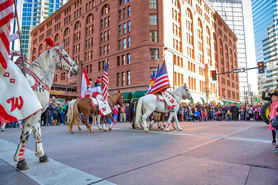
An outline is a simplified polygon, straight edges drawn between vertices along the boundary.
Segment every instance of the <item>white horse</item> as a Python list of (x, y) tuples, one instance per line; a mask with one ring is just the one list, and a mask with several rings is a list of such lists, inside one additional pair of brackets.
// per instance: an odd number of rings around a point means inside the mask
[[(143, 125), (144, 131), (148, 131), (146, 120), (149, 115), (154, 111), (164, 113), (168, 113), (169, 115), (168, 120), (166, 126), (166, 132), (170, 131), (169, 128), (170, 121), (172, 120), (172, 117), (174, 117), (178, 129), (181, 131), (182, 129), (179, 124), (177, 117), (177, 112), (179, 108), (179, 103), (180, 103), (182, 99), (192, 99), (191, 94), (188, 89), (185, 83), (184, 85), (177, 88), (173, 93), (173, 95), (176, 100), (178, 104), (175, 108), (174, 106), (174, 112), (170, 112), (168, 107), (164, 101), (158, 101), (156, 95), (151, 94), (141, 97), (138, 102), (137, 105), (136, 111), (135, 128), (138, 127), (140, 120), (142, 121)], [(142, 108), (144, 113), (142, 114)]]
[(20, 138), (20, 143), (18, 147), (14, 156), (14, 160), (18, 162), (17, 168), (21, 170), (28, 169), (29, 167), (24, 158), (24, 153), (28, 138), (32, 131), (36, 142), (36, 149), (35, 153), (40, 162), (47, 162), (48, 158), (45, 153), (43, 149), (42, 142), (42, 138), (40, 124), (39, 120), (40, 120), (42, 112), (46, 110), (49, 102), (50, 90), (53, 83), (55, 72), (57, 70), (65, 70), (74, 75), (78, 74), (79, 70), (78, 66), (76, 64), (63, 49), (63, 45), (47, 50), (40, 55), (29, 67), (26, 71), (27, 71), (26, 77), (30, 85), (38, 99), (43, 109), (30, 117), (24, 120), (21, 137)]

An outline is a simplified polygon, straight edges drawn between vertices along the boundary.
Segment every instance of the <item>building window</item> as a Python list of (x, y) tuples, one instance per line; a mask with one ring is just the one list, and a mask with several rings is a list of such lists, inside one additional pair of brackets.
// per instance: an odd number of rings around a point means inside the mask
[(130, 85), (130, 71), (127, 71), (127, 85)]
[(117, 59), (117, 66), (120, 66), (120, 56), (118, 56)]
[(150, 25), (157, 25), (157, 15), (155, 14), (151, 15), (150, 16)]
[(131, 45), (130, 37), (128, 37), (128, 43), (127, 47), (129, 48)]
[(122, 55), (122, 65), (125, 65), (126, 61), (125, 60), (125, 55)]
[(129, 20), (128, 22), (128, 32), (132, 31), (131, 30), (131, 24)]
[(127, 29), (126, 24), (125, 22), (123, 25), (123, 34), (127, 33)]
[(126, 8), (124, 8), (123, 11), (123, 18), (126, 18), (127, 14), (126, 13)]
[(123, 49), (126, 49), (127, 45), (126, 44), (126, 38), (124, 38), (123, 41)]
[(122, 35), (122, 27), (123, 26), (119, 25), (119, 35)]
[(98, 71), (101, 71), (101, 62), (98, 62)]
[(158, 52), (159, 54), (158, 49), (150, 49), (150, 59), (154, 59), (158, 60), (159, 59), (158, 54)]
[(120, 85), (120, 73), (117, 73), (117, 87), (121, 86)]
[(131, 8), (132, 7), (128, 6), (128, 15), (130, 18), (131, 14)]
[(157, 4), (156, 0), (150, 0), (150, 4), (149, 8), (152, 9), (156, 9), (157, 8)]
[(127, 57), (127, 64), (130, 64), (130, 54), (128, 52)]
[(119, 11), (119, 20), (123, 19), (122, 18), (122, 14), (120, 9)]
[(122, 72), (122, 86), (125, 86), (125, 72)]
[(157, 42), (157, 31), (150, 31), (150, 42)]
[(118, 50), (121, 50), (121, 40), (118, 40)]

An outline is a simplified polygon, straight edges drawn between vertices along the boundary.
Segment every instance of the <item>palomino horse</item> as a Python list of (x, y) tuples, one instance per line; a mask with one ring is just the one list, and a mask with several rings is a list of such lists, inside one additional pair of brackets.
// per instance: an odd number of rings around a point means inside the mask
[[(98, 106), (95, 106), (95, 107), (91, 105), (91, 98), (81, 98), (83, 99), (72, 100), (69, 105), (68, 116), (68, 123), (69, 133), (73, 133), (72, 129), (73, 125), (77, 124), (78, 125), (78, 129), (81, 130), (79, 125), (80, 117), (80, 113), (83, 113), (84, 117), (84, 122), (86, 125), (89, 132), (93, 132), (93, 131), (88, 123), (88, 118), (89, 114), (96, 116), (99, 114), (99, 110)], [(110, 106), (111, 110), (112, 110), (114, 105), (118, 104), (122, 105), (123, 103), (123, 96), (119, 93), (115, 93), (117, 94), (110, 95), (106, 98)], [(109, 129), (111, 132), (113, 124), (112, 123), (114, 119), (111, 112), (107, 115), (106, 116), (111, 119), (111, 122)], [(105, 122), (103, 118), (103, 131), (106, 131), (105, 126)], [(98, 126), (101, 131), (100, 124), (98, 122)], [(74, 105), (73, 106), (73, 107), (70, 106)]]
[(14, 156), (14, 160), (18, 162), (17, 168), (21, 170), (28, 169), (29, 167), (24, 158), (24, 154), (29, 135), (30, 135), (32, 131), (36, 142), (36, 149), (35, 153), (40, 162), (47, 162), (48, 158), (43, 150), (41, 130), (39, 121), (41, 117), (42, 112), (44, 112), (48, 105), (51, 87), (53, 83), (55, 71), (59, 69), (60, 70), (65, 70), (74, 75), (78, 74), (79, 70), (78, 66), (75, 63), (64, 50), (62, 45), (57, 47), (47, 50), (40, 55), (29, 67), (26, 71), (28, 72), (26, 77), (34, 92), (40, 102), (43, 109), (30, 117), (24, 120), (21, 137), (20, 138), (20, 143), (18, 147)]
[[(173, 116), (174, 118), (178, 128), (181, 132), (182, 129), (179, 124), (177, 117), (177, 112), (179, 108), (179, 103), (180, 103), (182, 99), (191, 99), (191, 95), (185, 83), (184, 85), (177, 88), (173, 93), (173, 95), (176, 100), (178, 104), (175, 108), (174, 106), (174, 112), (170, 112), (168, 108), (168, 107), (164, 101), (159, 101), (157, 100), (157, 96), (152, 94), (147, 95), (140, 98), (137, 104), (136, 113), (135, 124), (135, 128), (138, 127), (140, 120), (142, 120), (144, 131), (148, 131), (146, 120), (149, 115), (155, 111), (158, 112), (164, 113), (168, 113), (169, 115), (168, 120), (166, 126), (166, 130), (168, 133), (169, 129), (169, 124)], [(142, 108), (144, 113), (142, 115)]]

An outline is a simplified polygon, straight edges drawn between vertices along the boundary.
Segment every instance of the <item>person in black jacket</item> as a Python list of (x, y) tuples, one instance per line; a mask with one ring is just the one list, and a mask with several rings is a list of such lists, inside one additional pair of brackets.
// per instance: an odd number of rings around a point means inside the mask
[[(262, 92), (262, 99), (265, 100), (272, 102), (271, 97), (269, 93), (269, 89), (271, 88), (267, 88), (266, 90)], [(273, 141), (272, 139), (272, 144), (276, 144), (276, 134), (275, 130), (272, 130), (272, 135)], [(266, 94), (266, 93), (270, 96), (265, 96)]]

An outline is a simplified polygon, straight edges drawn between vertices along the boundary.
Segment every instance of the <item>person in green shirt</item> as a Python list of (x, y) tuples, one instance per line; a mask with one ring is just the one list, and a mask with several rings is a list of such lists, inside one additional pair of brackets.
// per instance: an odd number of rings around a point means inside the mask
[(66, 105), (64, 101), (59, 105), (59, 109), (58, 110), (60, 114), (61, 125), (64, 124), (64, 117), (66, 113)]

